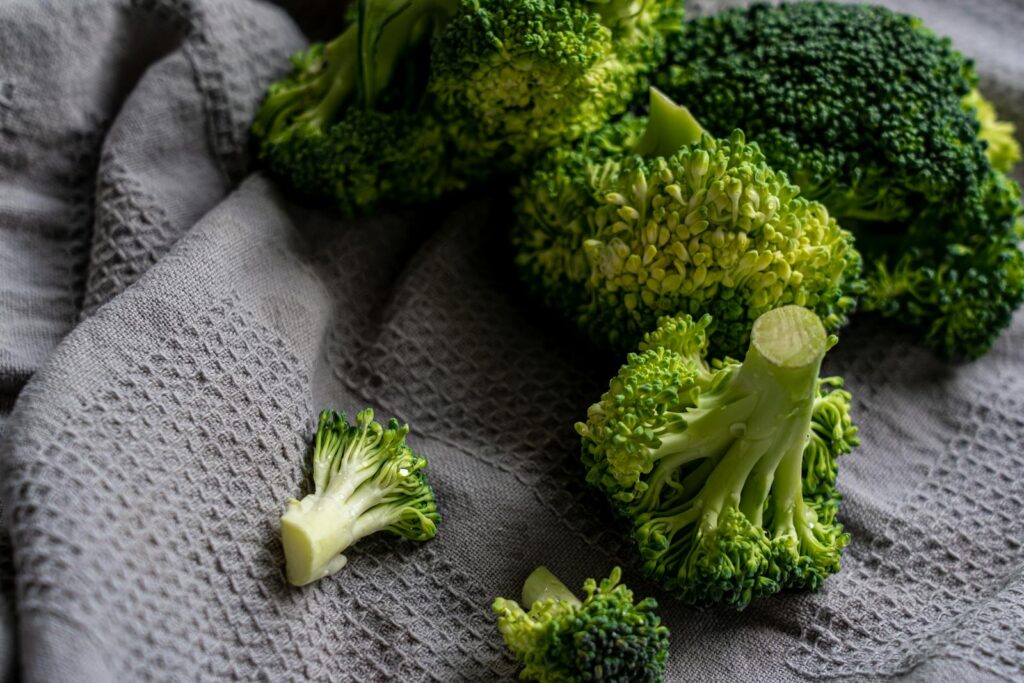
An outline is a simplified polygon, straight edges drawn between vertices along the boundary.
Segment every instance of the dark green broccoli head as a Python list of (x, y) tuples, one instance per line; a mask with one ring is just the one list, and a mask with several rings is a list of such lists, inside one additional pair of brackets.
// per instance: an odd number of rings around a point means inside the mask
[(1015, 192), (1012, 181), (994, 174), (1009, 167), (1020, 153), (1007, 130), (976, 90), (978, 79), (971, 62), (914, 18), (877, 7), (818, 2), (730, 10), (688, 23), (671, 41), (667, 66), (656, 80), (669, 95), (684, 98), (712, 133), (724, 134), (738, 127), (759, 144), (769, 164), (789, 175), (807, 197), (823, 202), (842, 225), (856, 233), (858, 248), (866, 258), (867, 292), (863, 306), (921, 327), (929, 343), (944, 355), (974, 357), (985, 352), (1024, 295), (1018, 273), (1020, 258), (1011, 237), (1019, 210), (1008, 200)]
[(482, 150), (518, 166), (548, 148), (575, 139), (602, 126), (611, 117), (624, 111), (637, 91), (645, 87), (645, 77), (664, 57), (664, 32), (679, 28), (683, 3), (679, 0), (613, 0), (602, 2), (583, 0), (463, 0), (460, 10), (447, 25), (433, 52), (431, 89), (447, 119), (453, 136), (463, 153), (480, 154)]
[[(619, 349), (629, 349), (664, 315), (710, 313), (715, 320), (715, 351), (728, 356), (743, 353), (753, 319), (773, 308), (792, 303), (814, 309), (832, 330), (845, 323), (859, 288), (860, 257), (853, 248), (851, 235), (839, 227), (823, 205), (798, 197), (799, 189), (767, 164), (757, 145), (747, 143), (739, 130), (724, 140), (701, 135), (695, 120), (675, 120), (683, 110), (668, 102), (666, 114), (659, 105), (649, 124), (629, 116), (570, 147), (549, 152), (519, 189), (519, 207), (513, 235), (519, 265), (530, 283), (551, 305), (575, 318), (593, 338)], [(652, 142), (665, 148), (645, 158), (631, 149), (645, 150)], [(664, 128), (673, 133), (651, 133)]]
[(632, 591), (620, 583), (621, 571), (617, 566), (599, 585), (593, 578), (583, 583), (586, 596), (582, 602), (545, 568), (540, 566), (526, 581), (523, 591), (523, 604), (531, 606), (527, 612), (515, 601), (499, 598), (494, 601), (493, 610), (499, 616), (498, 626), (510, 650), (525, 666), (520, 678), (548, 683), (583, 683), (589, 681), (604, 681), (610, 683), (656, 683), (663, 680), (669, 635), (656, 613), (657, 604), (651, 597), (634, 603)]
[(817, 589), (828, 576), (838, 571), (841, 552), (849, 539), (835, 519), (840, 495), (835, 491), (836, 459), (858, 444), (849, 413), (850, 397), (837, 378), (819, 379), (821, 360), (835, 338), (828, 338), (819, 318), (806, 308), (787, 306), (770, 311), (755, 321), (745, 361), (706, 360), (710, 315), (697, 320), (685, 315), (663, 319), (611, 381), (607, 392), (588, 411), (587, 422), (577, 424), (588, 481), (606, 494), (630, 526), (646, 572), (682, 600), (695, 603), (722, 602), (741, 609), (754, 599), (788, 588)]

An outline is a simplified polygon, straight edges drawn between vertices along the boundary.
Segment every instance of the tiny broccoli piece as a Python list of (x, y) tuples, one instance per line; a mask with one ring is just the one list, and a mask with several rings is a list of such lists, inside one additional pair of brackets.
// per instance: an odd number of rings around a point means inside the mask
[(671, 96), (686, 97), (701, 121), (714, 135), (740, 128), (759, 145), (770, 165), (788, 174), (805, 196), (822, 202), (843, 227), (853, 231), (865, 263), (866, 291), (861, 307), (914, 325), (931, 346), (944, 356), (975, 358), (986, 352), (1024, 298), (1016, 226), (1021, 214), (1016, 183), (1003, 175), (1020, 155), (1009, 124), (999, 122), (992, 107), (977, 91), (978, 78), (972, 63), (914, 17), (867, 5), (811, 2), (734, 9), (685, 23), (682, 31), (671, 35), (667, 64), (654, 80)]
[(585, 681), (606, 681), (610, 683), (654, 683), (663, 680), (669, 635), (656, 613), (657, 603), (650, 597), (634, 603), (632, 591), (620, 583), (621, 571), (617, 566), (599, 585), (594, 579), (587, 579), (583, 586), (586, 596), (582, 602), (545, 567), (539, 567), (526, 580), (523, 590), (523, 604), (531, 607), (527, 612), (515, 601), (497, 597), (492, 608), (498, 616), (498, 626), (509, 649), (525, 666), (520, 678), (545, 683), (581, 683)]
[(367, 211), (383, 203), (414, 203), (436, 198), (444, 192), (464, 186), (467, 180), (448, 165), (449, 151), (439, 123), (426, 98), (424, 56), (429, 56), (430, 40), (455, 9), (458, 0), (358, 0), (354, 21), (335, 39), (325, 44), (319, 42), (293, 56), (291, 75), (271, 85), (252, 125), (260, 144), (260, 155), (274, 172), (286, 178), (300, 193), (331, 198), (346, 215)]
[(646, 86), (646, 77), (664, 57), (666, 31), (678, 30), (683, 12), (682, 0), (464, 0), (461, 9), (447, 25), (434, 50), (431, 92), (435, 95), (459, 149), (465, 154), (489, 153), (515, 166), (528, 162), (540, 152), (600, 128), (611, 117), (624, 112), (635, 94)]
[(840, 495), (835, 491), (836, 459), (859, 443), (849, 415), (850, 397), (838, 378), (819, 379), (820, 362), (836, 338), (827, 336), (819, 317), (806, 308), (787, 306), (764, 313), (754, 324), (744, 361), (705, 360), (710, 315), (696, 320), (686, 315), (663, 319), (630, 356), (600, 400), (589, 409), (587, 422), (577, 424), (588, 482), (603, 491), (631, 527), (647, 573), (684, 601), (696, 603), (721, 602), (742, 609), (752, 600), (789, 588), (817, 589), (827, 577), (839, 570), (841, 551), (850, 539), (836, 520)]
[(756, 144), (747, 143), (742, 132), (734, 131), (726, 140), (707, 136), (686, 109), (653, 91), (650, 122), (628, 116), (569, 147), (556, 149), (544, 158), (518, 189), (517, 221), (513, 233), (517, 264), (534, 290), (553, 307), (574, 318), (593, 339), (621, 350), (631, 349), (662, 315), (711, 313), (715, 320), (715, 351), (729, 356), (743, 353), (752, 322), (763, 312), (790, 303), (812, 308), (832, 331), (845, 324), (860, 289), (860, 259), (850, 234), (840, 227), (822, 204), (799, 197), (799, 189), (768, 165)]
[(343, 415), (327, 410), (321, 413), (315, 439), (312, 460), (313, 492), (299, 500), (292, 499), (281, 519), (282, 541), (286, 559), (288, 581), (295, 585), (305, 585), (339, 571), (348, 561), (342, 552), (363, 537), (383, 531), (419, 541), (433, 539), (440, 520), (432, 490), (423, 471), (427, 460), (415, 455), (404, 442), (409, 426), (400, 426), (393, 417), (386, 428), (373, 420), (373, 410), (367, 409), (358, 413), (355, 424), (349, 424)]

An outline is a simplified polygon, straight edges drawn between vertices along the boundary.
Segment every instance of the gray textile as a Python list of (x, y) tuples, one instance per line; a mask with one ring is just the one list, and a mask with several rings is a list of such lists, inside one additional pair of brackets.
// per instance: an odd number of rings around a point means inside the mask
[[(818, 595), (779, 595), (740, 612), (682, 607), (638, 578), (626, 544), (601, 500), (582, 485), (572, 424), (605, 386), (616, 360), (591, 355), (520, 292), (501, 233), (509, 208), (500, 193), (355, 222), (293, 204), (251, 164), (246, 129), (262, 90), (304, 38), (284, 10), (252, 0), (7, 0), (0, 10), (0, 666), (31, 681), (107, 681), (192, 679), (464, 681), (511, 680), (516, 670), (493, 626), (488, 604), (495, 595), (516, 596), (525, 573), (543, 561), (572, 584), (624, 562), (628, 583), (657, 597), (674, 636), (669, 681), (875, 679), (890, 675), (925, 681), (1021, 680), (1024, 665), (1024, 315), (982, 362), (945, 366), (888, 324), (858, 318), (828, 360), (828, 371), (844, 374), (853, 393), (864, 445), (841, 464), (842, 519), (854, 537), (842, 569)], [(277, 527), (284, 500), (298, 493), (315, 411), (329, 405), (351, 412), (367, 405), (412, 424), (411, 445), (426, 456), (445, 517), (438, 538), (425, 545), (374, 538), (357, 545), (340, 575), (300, 590), (285, 585)], [(1024, 7), (1013, 0), (916, 0), (903, 3), (976, 55), (993, 100), (1024, 129)], [(301, 3), (308, 26), (323, 32), (323, 13), (309, 0)]]

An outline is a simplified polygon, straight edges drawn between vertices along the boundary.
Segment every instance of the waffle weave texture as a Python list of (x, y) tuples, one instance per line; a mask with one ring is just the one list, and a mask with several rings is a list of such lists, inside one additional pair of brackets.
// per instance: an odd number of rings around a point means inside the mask
[[(503, 233), (511, 207), (500, 191), (356, 221), (289, 202), (276, 183), (254, 170), (248, 126), (265, 88), (307, 38), (338, 25), (340, 3), (294, 2), (284, 8), (254, 0), (7, 0), (0, 13), (0, 676), (44, 682), (180, 680), (505, 681), (517, 673), (488, 612), (493, 596), (516, 596), (525, 574), (544, 562), (573, 586), (620, 563), (632, 588), (658, 598), (673, 634), (669, 681), (907, 680), (959, 682), (1024, 679), (1024, 317), (1019, 316), (988, 357), (967, 366), (944, 365), (885, 322), (859, 317), (827, 359), (826, 371), (846, 376), (864, 445), (841, 464), (842, 521), (853, 536), (840, 572), (819, 593), (778, 595), (740, 612), (681, 606), (639, 578), (628, 546), (602, 500), (583, 485), (573, 425), (605, 386), (618, 360), (590, 354), (572, 332), (537, 309), (517, 283)], [(299, 494), (316, 411), (329, 406), (352, 412), (368, 405), (411, 424), (410, 445), (426, 456), (444, 518), (437, 539), (424, 545), (374, 537), (355, 546), (342, 573), (301, 590), (286, 586), (277, 526), (285, 499)], [(1016, 0), (918, 0), (892, 4), (922, 16), (977, 59), (987, 95), (1024, 131), (1024, 8)], [(702, 1), (690, 11), (711, 11), (725, 3)]]

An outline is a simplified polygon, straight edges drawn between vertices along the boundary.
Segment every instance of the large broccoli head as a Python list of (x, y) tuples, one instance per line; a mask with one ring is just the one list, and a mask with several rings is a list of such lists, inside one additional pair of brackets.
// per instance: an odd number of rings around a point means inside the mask
[(496, 598), (492, 608), (499, 617), (498, 626), (509, 649), (525, 666), (520, 678), (547, 683), (581, 683), (585, 681), (606, 681), (610, 683), (657, 683), (663, 679), (668, 645), (669, 633), (655, 612), (657, 604), (651, 597), (634, 603), (632, 591), (620, 583), (621, 571), (617, 566), (599, 585), (593, 578), (583, 583), (586, 596), (582, 602), (558, 579), (544, 567), (539, 567), (528, 578), (523, 587), (523, 604), (529, 607), (528, 612), (512, 599)]
[(916, 19), (878, 7), (817, 2), (733, 9), (688, 23), (671, 41), (668, 64), (656, 81), (670, 95), (685, 97), (705, 126), (718, 135), (740, 127), (760, 145), (769, 164), (789, 175), (805, 196), (822, 202), (845, 228), (853, 230), (866, 263), (867, 291), (863, 306), (917, 325), (934, 348), (947, 355), (973, 357), (984, 353), (1024, 296), (1021, 274), (1023, 260), (1013, 231), (1020, 211), (1015, 184), (1001, 175), (1020, 154), (1007, 126), (998, 122), (990, 105), (978, 93), (974, 65)]
[(636, 93), (646, 85), (645, 78), (664, 57), (664, 32), (678, 30), (683, 12), (683, 0), (466, 0), (435, 45), (431, 91), (437, 98), (461, 154), (495, 154), (503, 164), (520, 165), (550, 147), (570, 141), (601, 127), (609, 118), (624, 111)]
[(607, 392), (589, 409), (587, 422), (578, 424), (588, 481), (605, 493), (630, 525), (646, 571), (685, 602), (722, 602), (743, 609), (751, 600), (789, 588), (817, 589), (826, 577), (838, 571), (841, 552), (849, 539), (835, 519), (840, 495), (835, 491), (836, 459), (858, 443), (849, 415), (850, 394), (840, 389), (840, 379), (818, 379), (822, 359), (832, 343), (818, 317), (805, 308), (788, 306), (768, 312), (756, 320), (745, 361), (705, 360), (709, 315), (697, 320), (685, 315), (663, 319), (611, 381)]
[(773, 308), (792, 303), (813, 309), (831, 330), (845, 323), (859, 288), (860, 259), (849, 233), (841, 229), (822, 204), (800, 198), (798, 189), (768, 165), (758, 147), (737, 130), (726, 140), (705, 135), (686, 111), (654, 92), (650, 123), (629, 116), (568, 148), (558, 148), (545, 157), (519, 188), (519, 207), (513, 235), (518, 263), (531, 285), (552, 305), (576, 319), (592, 337), (621, 350), (632, 348), (661, 316), (682, 312), (715, 317), (715, 351), (728, 355), (742, 354), (754, 319)]

